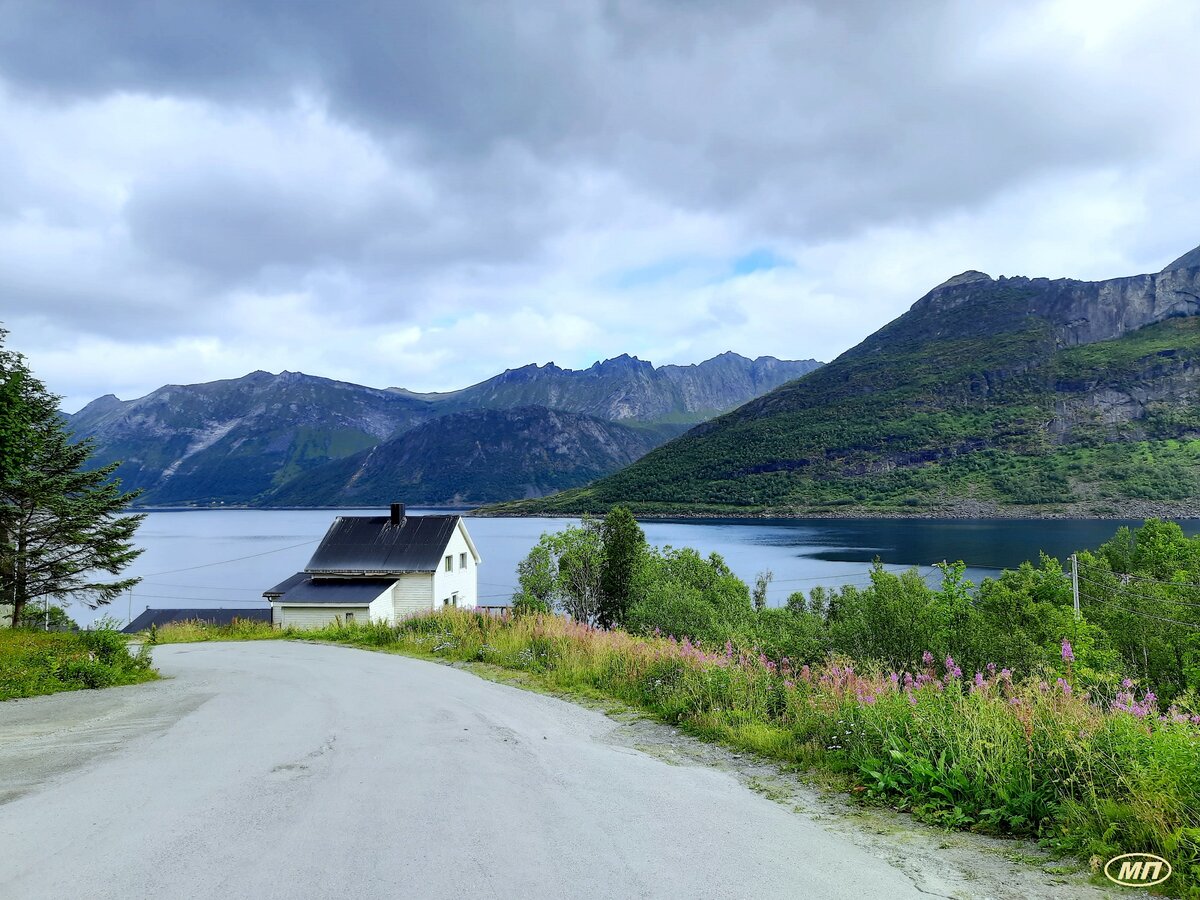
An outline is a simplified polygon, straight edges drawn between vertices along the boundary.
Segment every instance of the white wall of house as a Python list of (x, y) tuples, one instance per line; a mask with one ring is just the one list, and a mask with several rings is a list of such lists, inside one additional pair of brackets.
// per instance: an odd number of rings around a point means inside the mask
[(353, 614), (356, 621), (366, 623), (370, 618), (370, 607), (361, 605), (355, 606), (342, 606), (325, 603), (308, 605), (286, 604), (272, 602), (272, 622), (282, 628), (313, 629), (333, 625), (338, 618), (344, 625), (347, 613)]
[[(440, 608), (444, 605), (453, 605), (453, 598), (457, 595), (457, 607), (475, 608), (478, 601), (478, 575), (479, 561), (469, 543), (464, 524), (460, 520), (442, 554), (442, 559), (433, 575), (433, 608)], [(448, 568), (446, 558), (450, 560)]]
[(427, 612), (433, 608), (433, 574), (426, 572), (421, 573), (409, 573), (401, 576), (391, 591), (392, 605), (390, 621), (394, 623), (415, 613)]
[(347, 613), (352, 613), (356, 622), (363, 623), (370, 621), (393, 621), (392, 587), (384, 589), (370, 604), (354, 603), (341, 604), (329, 603), (317, 603), (309, 604), (272, 601), (272, 623), (278, 627), (319, 628), (333, 624), (338, 617), (345, 624)]

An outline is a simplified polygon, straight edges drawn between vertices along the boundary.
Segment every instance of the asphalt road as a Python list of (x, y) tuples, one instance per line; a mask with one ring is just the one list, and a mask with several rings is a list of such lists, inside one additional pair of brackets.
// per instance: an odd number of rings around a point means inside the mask
[(177, 645), (155, 648), (155, 661), (169, 682), (0, 704), (0, 898), (221, 898), (538, 898), (542, 897), (905, 898), (924, 896), (899, 869), (709, 767), (672, 765), (611, 740), (616, 724), (600, 713), (435, 664), (384, 654), (288, 642)]

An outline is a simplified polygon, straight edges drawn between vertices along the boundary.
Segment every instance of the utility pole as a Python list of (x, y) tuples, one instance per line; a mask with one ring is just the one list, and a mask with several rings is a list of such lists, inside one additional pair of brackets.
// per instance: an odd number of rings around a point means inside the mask
[(1071, 571), (1073, 596), (1074, 616), (1077, 621), (1081, 618), (1077, 554), (1071, 554)]

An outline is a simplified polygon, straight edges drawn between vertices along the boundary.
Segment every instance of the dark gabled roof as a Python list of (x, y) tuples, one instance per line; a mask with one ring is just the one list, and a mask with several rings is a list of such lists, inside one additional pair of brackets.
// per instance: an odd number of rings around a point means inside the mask
[(202, 621), (217, 625), (230, 625), (234, 620), (272, 622), (272, 610), (268, 608), (168, 609), (146, 609), (136, 617), (123, 629), (121, 633), (132, 634), (148, 629), (152, 625), (160, 627), (171, 623), (189, 621)]
[(277, 585), (264, 592), (264, 596), (270, 599), (274, 599), (281, 595), (285, 594), (291, 588), (311, 578), (306, 572), (298, 572)]
[(431, 572), (436, 570), (442, 559), (442, 554), (459, 521), (458, 515), (438, 515), (434, 516), (407, 516), (397, 527), (388, 516), (372, 517), (337, 517), (306, 567), (309, 574), (345, 574), (387, 572)]
[[(395, 584), (398, 579), (389, 577), (379, 578), (329, 578), (313, 577), (305, 573), (297, 573), (269, 593), (274, 602), (307, 604), (316, 603), (340, 605), (366, 605)], [(287, 585), (286, 590), (277, 591)]]

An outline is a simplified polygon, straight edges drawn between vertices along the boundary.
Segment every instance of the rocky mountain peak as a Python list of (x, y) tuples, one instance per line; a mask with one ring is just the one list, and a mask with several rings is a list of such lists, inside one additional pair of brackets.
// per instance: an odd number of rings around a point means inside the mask
[(1162, 273), (1183, 269), (1194, 268), (1200, 267), (1200, 246), (1197, 247), (1186, 253), (1162, 269)]
[(980, 282), (990, 282), (993, 280), (990, 275), (976, 270), (968, 270), (946, 280), (933, 289), (936, 291), (945, 288)]

